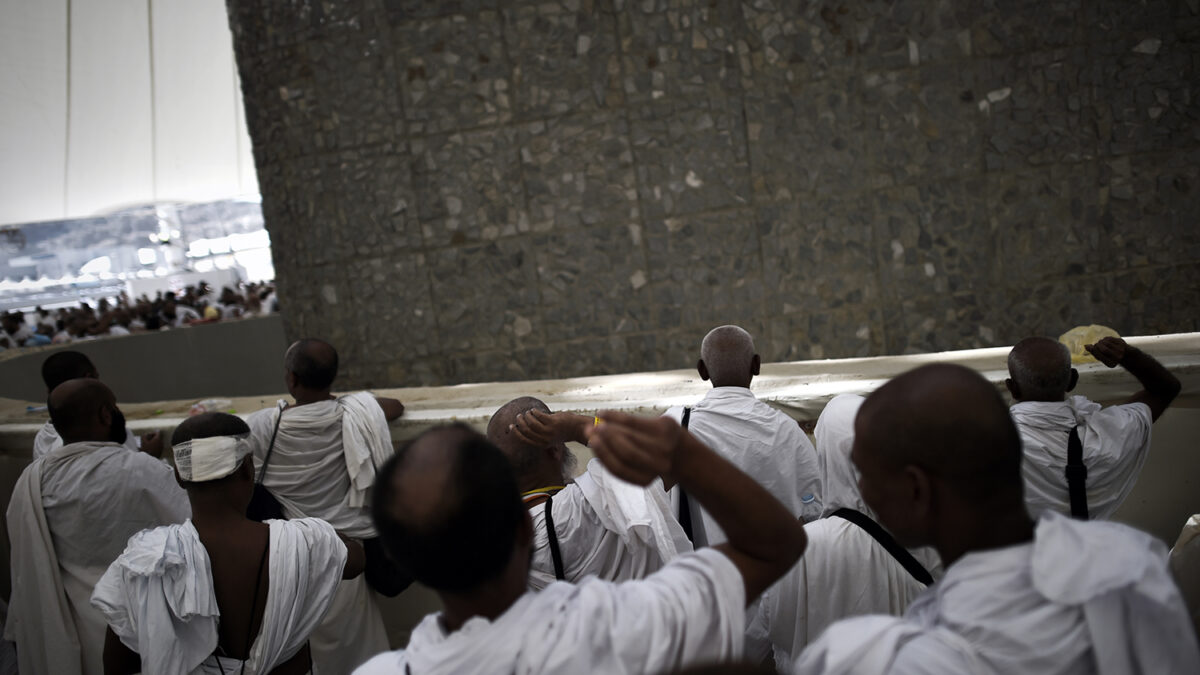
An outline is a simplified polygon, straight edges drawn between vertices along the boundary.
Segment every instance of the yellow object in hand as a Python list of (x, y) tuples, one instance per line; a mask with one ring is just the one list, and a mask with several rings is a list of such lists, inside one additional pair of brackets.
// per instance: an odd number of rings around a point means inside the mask
[(1084, 349), (1084, 345), (1094, 344), (1105, 337), (1120, 337), (1116, 331), (1106, 326), (1093, 324), (1085, 326), (1076, 326), (1062, 335), (1057, 339), (1069, 348), (1073, 364), (1097, 362), (1095, 358)]

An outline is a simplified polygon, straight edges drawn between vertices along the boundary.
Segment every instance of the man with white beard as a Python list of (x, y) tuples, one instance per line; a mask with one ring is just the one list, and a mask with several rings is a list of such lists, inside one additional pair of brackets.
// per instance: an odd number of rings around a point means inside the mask
[(534, 525), (533, 555), (528, 579), (530, 590), (540, 590), (556, 580), (578, 581), (589, 575), (613, 581), (643, 578), (692, 547), (673, 515), (661, 480), (642, 488), (616, 478), (595, 458), (580, 477), (574, 479), (575, 458), (563, 441), (586, 443), (586, 434), (596, 418), (565, 412), (551, 413), (545, 403), (533, 397), (522, 397), (506, 403), (489, 420), (486, 437), (503, 452), (513, 468), (522, 497)]
[(6, 515), (12, 546), (12, 597), (4, 636), (17, 644), (20, 671), (28, 673), (99, 674), (102, 670), (105, 620), (89, 603), (93, 588), (111, 562), (120, 555), (128, 538), (144, 528), (182, 522), (190, 516), (190, 506), (170, 467), (142, 452), (131, 452), (120, 444), (126, 437), (125, 422), (111, 391), (97, 379), (72, 379), (56, 387), (47, 400), (51, 418), (65, 445), (32, 462), (19, 477)]
[(403, 414), (403, 405), (394, 399), (378, 398), (366, 392), (334, 397), (330, 391), (338, 369), (337, 351), (328, 343), (313, 338), (295, 342), (285, 354), (286, 385), (295, 402), (256, 412), (245, 418), (254, 437), (257, 474), (263, 486), (279, 501), (285, 518), (319, 518), (330, 523), (338, 533), (362, 542), (368, 554), (368, 572), (361, 577), (342, 582), (329, 613), (310, 638), (314, 664), (325, 675), (345, 673), (389, 645), (374, 591), (366, 584), (370, 572), (371, 549), (377, 536), (370, 517), (369, 496), (377, 468), (393, 455), (388, 423)]

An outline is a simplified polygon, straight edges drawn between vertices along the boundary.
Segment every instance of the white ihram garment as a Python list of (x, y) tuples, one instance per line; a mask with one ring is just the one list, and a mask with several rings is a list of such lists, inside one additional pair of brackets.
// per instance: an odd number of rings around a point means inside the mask
[[(62, 440), (52, 424), (48, 420), (35, 436), (32, 456), (35, 460), (62, 446)], [(123, 444), (126, 448), (136, 451), (140, 450), (140, 438), (127, 430), (125, 440)]]
[[(220, 618), (209, 556), (194, 526), (190, 522), (144, 531), (131, 538), (125, 552), (111, 565), (98, 584), (91, 600), (124, 644), (140, 655), (143, 673), (185, 673), (209, 675), (244, 672), (242, 661), (215, 656)], [(303, 646), (332, 601), (347, 558), (346, 548), (330, 525), (317, 519), (269, 521), (268, 577), (269, 585), (260, 630), (251, 646), (244, 670), (246, 674), (267, 673), (294, 656)]]
[(439, 614), (429, 614), (415, 629), (407, 649), (381, 654), (356, 671), (354, 675), (392, 675), (409, 672), (415, 675), (538, 675), (590, 673), (620, 674), (673, 672), (690, 664), (739, 659), (743, 632), (745, 593), (742, 577), (731, 561), (716, 550), (708, 549), (679, 557), (646, 579), (616, 583), (589, 578), (576, 585), (559, 581), (536, 593), (526, 593), (493, 622), (476, 616), (448, 636), (441, 627)]
[(1169, 563), (1173, 576), (1179, 587), (1192, 619), (1195, 630), (1200, 638), (1200, 514), (1190, 516), (1170, 552)]
[(111, 562), (119, 556), (130, 536), (145, 528), (181, 522), (191, 515), (186, 495), (176, 482), (172, 468), (141, 452), (130, 452), (119, 444), (86, 442), (64, 446), (29, 465), (17, 481), (7, 513), (8, 529), (12, 545), (12, 596), (4, 637), (17, 643), (21, 672), (50, 674), (101, 673), (105, 620), (88, 602), (94, 587)]
[(943, 579), (915, 601), (903, 618), (859, 617), (834, 624), (798, 659), (795, 672), (805, 674), (944, 673), (1007, 673), (1134, 675), (1200, 672), (1200, 653), (1179, 593), (1167, 572), (1164, 545), (1148, 535), (1116, 523), (1076, 521), (1057, 514), (1047, 514), (1038, 522), (1033, 543), (967, 554), (948, 568)]
[[(552, 497), (551, 509), (557, 538), (563, 561), (565, 581), (577, 582), (590, 575), (611, 581), (621, 581), (646, 577), (680, 554), (692, 550), (692, 545), (671, 513), (669, 501), (659, 479), (645, 488), (617, 479), (596, 459), (588, 463), (587, 471)], [(533, 551), (528, 585), (531, 590), (539, 590), (556, 581), (546, 524), (545, 503), (538, 503), (528, 509), (534, 526)]]
[[(715, 387), (692, 409), (688, 430), (697, 438), (751, 477), (785, 505), (792, 514), (807, 521), (815, 520), (821, 515), (823, 501), (817, 457), (812, 444), (794, 419), (758, 400), (748, 387)], [(714, 519), (692, 499), (690, 503), (695, 547), (718, 545), (727, 539)], [(673, 407), (663, 414), (678, 421), (682, 419), (683, 407)], [(672, 503), (678, 508), (678, 491), (673, 490)]]
[[(377, 536), (369, 513), (369, 494), (377, 466), (381, 466), (393, 453), (387, 419), (372, 393), (362, 392), (333, 399), (284, 409), (263, 484), (279, 501), (287, 518), (313, 517), (328, 521), (338, 532), (361, 540)], [(317, 670), (324, 675), (347, 673), (371, 656), (387, 649), (389, 644), (375, 596), (362, 577), (341, 582), (331, 608), (309, 640)], [(246, 419), (254, 437), (256, 466), (262, 465), (280, 409), (272, 408), (250, 414)]]
[[(805, 529), (809, 542), (804, 554), (795, 566), (763, 595), (755, 625), (766, 634), (774, 650), (776, 664), (789, 663), (830, 625), (844, 618), (869, 614), (902, 615), (911, 602), (926, 589), (880, 544), (867, 532), (849, 520), (829, 515), (842, 508), (853, 509), (876, 521), (875, 513), (863, 502), (858, 486), (858, 473), (849, 457), (854, 437), (854, 420), (864, 399), (856, 395), (841, 395), (831, 400), (822, 411), (815, 429), (816, 447), (822, 474), (826, 517), (806, 524)], [(940, 561), (934, 549), (923, 547), (909, 551), (936, 579), (942, 574)]]
[(1031, 516), (1037, 519), (1045, 510), (1070, 515), (1069, 489), (1064, 474), (1070, 430), (1078, 423), (1084, 463), (1087, 467), (1086, 489), (1090, 520), (1101, 520), (1110, 518), (1131, 491), (1147, 457), (1151, 439), (1152, 414), (1145, 403), (1117, 405), (1104, 408), (1080, 395), (1061, 402), (1020, 402), (1009, 409), (1021, 435), (1024, 456), (1022, 463), (1026, 503)]

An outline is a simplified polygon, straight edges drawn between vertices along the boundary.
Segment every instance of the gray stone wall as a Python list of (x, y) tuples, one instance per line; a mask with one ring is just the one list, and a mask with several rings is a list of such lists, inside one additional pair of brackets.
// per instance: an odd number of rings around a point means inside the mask
[(764, 361), (844, 357), (1009, 344), (1028, 334), (1057, 334), (1079, 323), (1104, 323), (1127, 335), (1199, 330), (1200, 302), (1200, 0), (950, 0), (837, 2), (688, 0), (366, 0), (351, 2), (227, 0), (289, 337), (323, 335), (341, 349), (347, 387), (569, 376), (691, 366), (707, 329), (735, 322), (755, 333)]

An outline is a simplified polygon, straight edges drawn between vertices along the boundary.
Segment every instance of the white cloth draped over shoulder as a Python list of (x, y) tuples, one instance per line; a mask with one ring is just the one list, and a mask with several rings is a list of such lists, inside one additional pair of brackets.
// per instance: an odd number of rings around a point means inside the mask
[[(644, 489), (613, 476), (598, 460), (592, 459), (584, 473), (552, 497), (551, 508), (556, 534), (563, 560), (565, 580), (575, 582), (589, 575), (614, 582), (642, 578), (656, 571), (678, 555), (692, 550), (692, 546), (671, 512), (669, 500), (659, 479)], [(556, 581), (546, 525), (544, 502), (529, 507), (534, 529), (533, 551), (529, 579), (529, 588), (537, 591)]]
[(119, 556), (128, 538), (144, 528), (181, 522), (190, 516), (190, 506), (170, 467), (148, 456), (115, 443), (85, 443), (65, 445), (29, 465), (18, 480), (6, 515), (12, 547), (12, 595), (4, 637), (17, 643), (21, 671), (29, 673), (101, 673), (105, 621), (89, 602), (93, 588), (111, 562)]
[(745, 583), (734, 564), (713, 548), (681, 556), (647, 579), (617, 583), (588, 578), (578, 584), (558, 582), (537, 593), (527, 593), (493, 622), (477, 616), (449, 635), (443, 631), (437, 614), (427, 615), (414, 631), (407, 649), (379, 655), (354, 672), (358, 675), (391, 675), (407, 672), (423, 675), (539, 675), (589, 673), (611, 674), (672, 672), (687, 665), (739, 659), (744, 628)]
[(1062, 402), (1021, 402), (1012, 406), (1010, 412), (1020, 432), (1024, 454), (1022, 465), (1027, 506), (1032, 517), (1036, 518), (1047, 510), (1070, 515), (1069, 492), (1065, 474), (1069, 433), (1077, 424), (1083, 451), (1083, 461), (1088, 470), (1086, 484), (1090, 520), (1109, 519), (1132, 490), (1148, 455), (1153, 420), (1149, 406), (1143, 403), (1116, 405), (1104, 408), (1082, 396), (1073, 396)]
[[(91, 600), (124, 644), (141, 655), (143, 673), (188, 673), (208, 675), (242, 672), (242, 661), (214, 656), (218, 641), (219, 612), (209, 557), (191, 521), (182, 524), (145, 531), (132, 538), (124, 553), (111, 565), (98, 584)], [(244, 673), (266, 673), (298, 653), (331, 604), (347, 558), (346, 547), (329, 524), (317, 519), (301, 519), (286, 521), (269, 521), (268, 590), (260, 631), (252, 643)]]
[(1076, 521), (1057, 514), (1047, 514), (1038, 522), (1034, 542), (1000, 549), (969, 553), (949, 567), (944, 578), (914, 602), (903, 619), (874, 619), (876, 630), (864, 630), (864, 618), (840, 622), (829, 628), (797, 661), (797, 673), (990, 673), (1095, 673), (1113, 675), (1200, 672), (1200, 652), (1180, 595), (1167, 571), (1165, 546), (1149, 535), (1116, 523)]
[[(826, 517), (804, 525), (809, 542), (805, 553), (794, 567), (763, 595), (756, 623), (765, 632), (774, 650), (776, 663), (788, 663), (835, 621), (854, 616), (873, 614), (900, 615), (927, 587), (917, 580), (880, 544), (862, 528), (846, 519), (828, 515), (842, 508), (853, 509), (873, 519), (876, 515), (864, 502), (858, 487), (858, 473), (849, 457), (854, 437), (854, 420), (864, 399), (856, 395), (841, 395), (831, 400), (820, 415), (815, 431), (817, 453), (822, 472)], [(909, 551), (936, 579), (941, 573), (941, 564), (935, 550), (924, 547)]]
[[(32, 456), (35, 460), (62, 446), (62, 440), (55, 429), (52, 423), (47, 421), (35, 436)], [(123, 445), (127, 448), (135, 451), (140, 450), (140, 438), (127, 430)]]
[(361, 392), (326, 401), (291, 407), (279, 412), (279, 407), (257, 411), (246, 418), (256, 442), (255, 465), (261, 467), (268, 449), (277, 418), (283, 414), (263, 484), (281, 503), (288, 518), (314, 517), (326, 520), (338, 531), (350, 537), (369, 538), (376, 536), (368, 510), (368, 494), (374, 479), (375, 467), (382, 465), (393, 453), (386, 417), (372, 394)]
[[(280, 413), (279, 407), (258, 411), (245, 418), (254, 436), (256, 465), (261, 468), (277, 418), (281, 421), (264, 480), (264, 484), (279, 501), (287, 518), (320, 517), (346, 536), (361, 539), (376, 537), (369, 510), (369, 490), (374, 481), (375, 469), (393, 455), (387, 419), (372, 393), (362, 392), (330, 400), (288, 408)], [(387, 634), (375, 596), (362, 576), (341, 582), (328, 614), (311, 636), (310, 645), (317, 670), (325, 675), (347, 673), (372, 655), (388, 649)]]
[[(823, 499), (817, 458), (813, 445), (795, 420), (757, 399), (750, 389), (742, 387), (714, 387), (692, 409), (688, 428), (691, 433), (751, 477), (785, 505), (794, 515), (808, 522), (821, 516)], [(714, 518), (692, 500), (691, 508), (694, 542), (697, 548), (705, 545), (712, 546), (727, 540)], [(679, 422), (682, 418), (683, 408), (676, 406), (663, 413)], [(679, 490), (672, 490), (672, 506), (678, 511)]]

